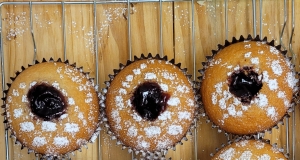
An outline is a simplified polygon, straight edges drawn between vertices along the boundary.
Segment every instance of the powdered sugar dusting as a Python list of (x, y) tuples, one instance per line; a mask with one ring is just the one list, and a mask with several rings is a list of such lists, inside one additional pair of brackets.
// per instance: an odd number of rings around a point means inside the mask
[(264, 154), (260, 156), (259, 155), (258, 160), (271, 160), (271, 159), (270, 155), (266, 154)]
[(272, 60), (271, 66), (273, 73), (280, 76), (281, 75), (283, 71), (280, 64), (279, 60), (274, 60), (273, 62)]
[(132, 127), (129, 127), (127, 134), (129, 137), (133, 137), (137, 136), (137, 128), (134, 126), (130, 126)]
[(64, 130), (65, 132), (74, 133), (79, 132), (79, 128), (80, 129), (78, 125), (79, 124), (73, 123), (66, 123), (65, 126)]
[(180, 103), (180, 99), (177, 97), (172, 97), (168, 100), (167, 104), (171, 106), (178, 106)]
[(23, 109), (21, 108), (17, 108), (19, 109), (14, 109), (13, 113), (14, 111), (14, 116), (15, 118), (19, 118), (23, 113)]
[(268, 85), (270, 90), (274, 90), (278, 89), (278, 84), (276, 79), (271, 79), (268, 81)]
[(157, 126), (152, 126), (148, 127), (144, 128), (144, 129), (146, 136), (150, 138), (156, 136), (160, 135), (161, 131), (161, 128)]
[(221, 158), (223, 160), (231, 160), (234, 154), (235, 154), (235, 150), (232, 148), (230, 148), (224, 152), (218, 156), (220, 157), (218, 158)]
[(151, 79), (156, 79), (156, 77), (157, 79), (156, 74), (152, 73), (146, 73), (144, 79), (148, 80)]
[(164, 112), (158, 116), (158, 119), (164, 121), (168, 119), (171, 119), (171, 112), (170, 111), (166, 111)]
[(252, 152), (250, 151), (244, 151), (239, 158), (241, 160), (251, 160), (252, 154)]
[(182, 133), (182, 127), (179, 125), (172, 125), (168, 127), (168, 134), (173, 135), (183, 134)]
[(64, 147), (68, 145), (69, 145), (69, 141), (67, 137), (54, 137), (54, 139), (53, 144), (58, 147)]
[(20, 130), (26, 132), (30, 132), (34, 130), (35, 128), (33, 123), (31, 122), (23, 122), (21, 123), (20, 124)]
[(56, 125), (56, 123), (48, 121), (44, 121), (43, 120), (42, 125), (41, 127), (43, 131), (49, 132), (56, 131), (57, 130)]
[(182, 111), (184, 112), (178, 112), (178, 118), (180, 121), (184, 119), (191, 119), (192, 117), (191, 113), (186, 111)]
[(32, 145), (38, 147), (40, 147), (46, 144), (47, 142), (45, 137), (35, 137), (33, 140)]

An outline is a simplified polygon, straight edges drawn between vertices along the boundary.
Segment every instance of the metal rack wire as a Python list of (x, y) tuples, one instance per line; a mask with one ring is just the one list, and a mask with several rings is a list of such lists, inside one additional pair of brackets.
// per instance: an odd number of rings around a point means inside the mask
[[(98, 68), (99, 64), (98, 59), (98, 41), (97, 34), (98, 36), (97, 21), (97, 5), (112, 3), (122, 3), (127, 4), (127, 16), (128, 50), (130, 57), (132, 57), (131, 24), (131, 3), (137, 3), (154, 2), (159, 3), (159, 44), (160, 52), (161, 56), (164, 55), (163, 48), (164, 47), (163, 40), (163, 31), (162, 4), (165, 2), (174, 2), (185, 1), (190, 2), (192, 12), (191, 15), (191, 43), (191, 48), (193, 60), (193, 73), (195, 76), (197, 71), (196, 64), (195, 32), (195, 26), (194, 22), (195, 18), (195, 0), (116, 0), (108, 0), (104, 1), (87, 1), (81, 2), (77, 1), (67, 2), (22, 2), (0, 2), (0, 17), (2, 20), (2, 7), (9, 5), (20, 5), (29, 6), (30, 12), (30, 30), (32, 38), (34, 51), (33, 54), (33, 63), (35, 62), (37, 55), (37, 49), (34, 30), (33, 25), (33, 16), (32, 5), (61, 5), (62, 11), (62, 18), (61, 18), (64, 48), (63, 47), (64, 55), (64, 61), (67, 57), (66, 46), (66, 42), (65, 5), (69, 5), (86, 4), (93, 5), (93, 33), (95, 60), (95, 65), (96, 75), (95, 79), (98, 84), (99, 75)], [(291, 1), (292, 5), (292, 13), (291, 22), (292, 28), (289, 39), (289, 44), (284, 44), (282, 40), (283, 34), (286, 30), (287, 18), (287, 8), (288, 10), (287, 0), (284, 0), (284, 20), (282, 29), (280, 32), (280, 43), (283, 47), (287, 46), (290, 53), (294, 56), (295, 54), (293, 49), (292, 42), (294, 34), (295, 22), (295, 9), (294, 0)], [(290, 159), (295, 159), (295, 112), (292, 112), (291, 122), (289, 118), (286, 118), (286, 133), (292, 132), (292, 141), (290, 141), (289, 133), (287, 134), (286, 141), (286, 153), (289, 154), (291, 150), (292, 150), (292, 155), (290, 155)], [(257, 4), (256, 5), (257, 0), (252, 0), (252, 5), (253, 35), (257, 35), (257, 31), (258, 21), (260, 27), (259, 34), (261, 38), (263, 34), (262, 25), (262, 17), (263, 13), (262, 8), (262, 0), (259, 0), (259, 9), (256, 8)], [(5, 60), (3, 47), (4, 47), (3, 43), (4, 33), (3, 35), (2, 21), (0, 21), (0, 60), (2, 72), (1, 78), (2, 82), (2, 87), (3, 91), (6, 87), (5, 84), (6, 84), (5, 80), (7, 75), (5, 72)], [(228, 39), (228, 0), (224, 0), (225, 20), (225, 38)], [(6, 160), (9, 160), (10, 155), (9, 144), (9, 135), (8, 130), (5, 130), (5, 136)], [(195, 136), (194, 139), (195, 159), (197, 159), (197, 140)], [(197, 135), (197, 129), (195, 129), (193, 134)], [(289, 123), (293, 123), (292, 124), (292, 128), (289, 127)], [(259, 12), (259, 21), (256, 18)], [(292, 143), (292, 149), (288, 147), (290, 147), (290, 143)], [(134, 155), (132, 155), (132, 159), (135, 159)], [(98, 143), (100, 144), (100, 140)], [(199, 0), (204, 1), (206, 0)]]

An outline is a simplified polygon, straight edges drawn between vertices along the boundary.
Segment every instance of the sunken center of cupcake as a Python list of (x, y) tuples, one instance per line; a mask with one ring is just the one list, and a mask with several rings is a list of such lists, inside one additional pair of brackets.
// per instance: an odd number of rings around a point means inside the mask
[(133, 106), (133, 109), (137, 111), (140, 116), (144, 119), (151, 121), (152, 121), (156, 120), (158, 116), (166, 110), (167, 106), (167, 102), (170, 97), (170, 95), (169, 94), (164, 92), (158, 84), (154, 82), (145, 82), (141, 84), (135, 89), (135, 90), (131, 99), (131, 102)]
[(52, 86), (48, 84), (44, 83), (39, 83), (41, 84), (36, 84), (30, 88), (27, 95), (29, 102), (30, 107), (32, 112), (37, 116), (42, 119), (46, 121), (57, 119), (65, 112), (65, 109), (67, 105), (66, 101), (63, 95), (59, 90)]
[(260, 75), (254, 71), (252, 66), (250, 67), (246, 66), (234, 72), (230, 75), (228, 79), (229, 85), (229, 91), (239, 99), (240, 99), (241, 102), (245, 104), (250, 104), (251, 100), (257, 95), (262, 87), (262, 76), (258, 76)]

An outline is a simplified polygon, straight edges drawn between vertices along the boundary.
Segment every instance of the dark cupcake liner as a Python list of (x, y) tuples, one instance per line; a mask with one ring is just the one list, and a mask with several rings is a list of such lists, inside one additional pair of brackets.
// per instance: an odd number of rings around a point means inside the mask
[[(98, 118), (99, 122), (97, 126), (97, 128), (93, 134), (90, 138), (90, 139), (83, 143), (79, 148), (73, 151), (71, 151), (65, 154), (43, 154), (35, 152), (34, 150), (29, 148), (25, 145), (18, 141), (13, 130), (12, 129), (8, 119), (7, 120), (6, 107), (6, 102), (5, 104), (7, 94), (11, 85), (16, 78), (22, 71), (26, 70), (25, 66), (21, 66), (21, 71), (17, 71), (15, 74), (15, 77), (10, 77), (10, 78), (12, 82), (11, 83), (7, 83), (8, 89), (3, 91), (4, 95), (5, 95), (2, 99), (4, 104), (0, 107), (4, 109), (4, 111), (1, 116), (4, 116), (4, 122), (6, 125), (6, 130), (10, 130), (11, 134), (10, 133), (10, 137), (14, 139), (14, 143), (21, 146), (21, 149), (27, 148), (28, 150), (28, 154), (34, 153), (36, 157), (40, 157), (40, 159), (57, 159), (70, 158), (70, 155), (74, 155), (74, 151), (82, 151), (82, 147), (88, 148), (87, 147), (88, 142), (89, 143), (93, 143), (95, 141), (99, 134), (101, 129), (100, 126), (100, 117)], [(70, 64), (68, 60), (67, 60), (62, 63), (66, 63), (65, 64), (73, 67), (85, 75), (93, 85), (94, 83), (94, 78), (90, 78), (89, 76), (89, 72), (83, 72), (83, 67), (79, 67), (79, 68), (76, 67), (76, 63)], [(62, 62), (61, 58), (55, 61), (52, 57), (47, 61), (44, 57), (42, 62), (37, 61), (37, 59), (33, 65), (28, 64), (28, 68), (36, 64), (47, 62), (57, 62)], [(98, 85), (94, 85), (95, 90), (98, 96), (98, 99), (100, 99), (100, 95), (97, 90), (98, 90)]]
[[(119, 65), (119, 69), (115, 69), (113, 70), (114, 74), (113, 75), (109, 75), (110, 80), (109, 81), (105, 81), (106, 88), (102, 88), (102, 94), (100, 98), (101, 114), (101, 121), (107, 130), (107, 134), (110, 136), (111, 140), (117, 140), (116, 145), (120, 145), (122, 149), (127, 149), (129, 153), (133, 153), (138, 156), (142, 159), (166, 159), (165, 155), (167, 154), (168, 150), (172, 149), (172, 150), (176, 151), (176, 145), (180, 144), (181, 145), (183, 144), (182, 141), (186, 141), (188, 140), (186, 136), (188, 135), (192, 135), (192, 130), (196, 127), (196, 123), (200, 116), (199, 115), (199, 109), (198, 111), (199, 106), (197, 102), (199, 98), (196, 94), (197, 89), (195, 87), (194, 89), (195, 83), (195, 82), (191, 80), (192, 75), (188, 75), (187, 72), (187, 68), (183, 68), (182, 70), (180, 67), (182, 63), (175, 64), (175, 60), (173, 59), (169, 61), (168, 60), (167, 56), (162, 57), (158, 54), (157, 53), (154, 57), (150, 52), (146, 57), (144, 54), (141, 54), (141, 57), (134, 56), (134, 60), (130, 61), (129, 59), (125, 65), (120, 63)], [(105, 110), (105, 101), (106, 97), (105, 97), (109, 87), (115, 76), (123, 69), (127, 66), (134, 62), (139, 60), (143, 60), (144, 59), (155, 59), (159, 60), (168, 61), (169, 62), (181, 69), (181, 71), (183, 72), (190, 82), (191, 86), (193, 87), (193, 91), (195, 96), (195, 101), (196, 107), (194, 116), (193, 121), (189, 129), (186, 134), (182, 138), (182, 139), (173, 145), (166, 148), (165, 149), (157, 150), (153, 152), (145, 150), (141, 150), (128, 146), (127, 146), (119, 140), (117, 136), (111, 131), (110, 126), (108, 122)]]
[(294, 112), (294, 108), (299, 102), (299, 82), (298, 82), (293, 90), (294, 92), (293, 96), (292, 101), (286, 113), (278, 123), (271, 127), (267, 129), (253, 134), (245, 135), (237, 135), (227, 132), (211, 121), (209, 117), (206, 113), (202, 103), (200, 89), (202, 81), (204, 75), (206, 70), (216, 54), (223, 49), (228, 46), (239, 42), (250, 41), (254, 41), (261, 42), (274, 47), (285, 57), (290, 66), (289, 67), (297, 78), (299, 77), (299, 73), (294, 70), (295, 66), (296, 65), (292, 64), (292, 57), (288, 57), (287, 54), (287, 50), (281, 50), (281, 45), (279, 45), (275, 46), (275, 41), (273, 40), (269, 42), (268, 41), (266, 36), (262, 40), (258, 35), (254, 38), (249, 34), (246, 38), (241, 35), (239, 39), (235, 37), (232, 38), (232, 43), (225, 39), (225, 43), (224, 45), (218, 44), (218, 49), (216, 50), (212, 50), (212, 55), (208, 56), (206, 56), (206, 61), (202, 63), (203, 68), (198, 70), (200, 74), (198, 78), (199, 82), (196, 83), (198, 89), (197, 93), (200, 101), (199, 104), (201, 104), (201, 111), (200, 113), (201, 117), (205, 118), (207, 123), (212, 123), (212, 128), (216, 128), (217, 129), (219, 133), (224, 132), (226, 136), (233, 135), (231, 136), (243, 137), (247, 137), (247, 138), (255, 136), (260, 137), (260, 136), (264, 136), (265, 132), (273, 133), (272, 132), (272, 128), (278, 129), (280, 124), (284, 125), (284, 119), (290, 117), (290, 113)]

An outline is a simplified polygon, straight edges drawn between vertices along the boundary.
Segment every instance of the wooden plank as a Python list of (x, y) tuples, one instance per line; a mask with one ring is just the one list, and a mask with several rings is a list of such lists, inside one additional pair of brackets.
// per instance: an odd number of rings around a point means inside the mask
[[(192, 79), (196, 80), (200, 74), (196, 71), (202, 68), (202, 63), (207, 55), (212, 55), (211, 50), (217, 49), (217, 44), (224, 44), (225, 39), (231, 41), (232, 37), (246, 36), (253, 33), (253, 22), (252, 1), (236, 0), (228, 1), (228, 33), (225, 29), (225, 2), (220, 0), (206, 1), (201, 5), (194, 1), (194, 8), (195, 40), (193, 45), (192, 32), (192, 2), (162, 2), (162, 43), (160, 41), (160, 8), (159, 3), (152, 2), (142, 3), (134, 3), (131, 9), (130, 22), (126, 19), (127, 13), (127, 3), (104, 4), (96, 6), (97, 18), (97, 30), (99, 89), (105, 88), (104, 81), (109, 80), (108, 75), (113, 73), (113, 69), (119, 68), (119, 63), (125, 64), (128, 59), (133, 59), (134, 54), (139, 57), (141, 53), (159, 53), (165, 55), (170, 59), (175, 58), (176, 63), (181, 63), (183, 68), (187, 68), (189, 74), (193, 75)], [(23, 66), (33, 63), (34, 55), (33, 39), (31, 34), (29, 5), (3, 5), (2, 10), (2, 26), (5, 75), (5, 82), (10, 82), (10, 77)], [(77, 66), (83, 66), (85, 71), (89, 71), (92, 77), (96, 77), (96, 62), (94, 48), (94, 28), (93, 5), (65, 5), (66, 56), (71, 63), (76, 62)], [(62, 5), (33, 5), (32, 9), (34, 38), (36, 43), (37, 55), (38, 60), (51, 58), (64, 58), (64, 44), (62, 22)], [(188, 136), (189, 141), (183, 141), (183, 145), (176, 145), (176, 151), (170, 150), (166, 157), (174, 159), (193, 159), (197, 158), (203, 160), (210, 159), (210, 154), (227, 142), (227, 137), (216, 129), (211, 129), (212, 123), (206, 123), (206, 118), (201, 117), (197, 124), (196, 135)], [(284, 1), (278, 1), (268, 0), (262, 1), (262, 28), (260, 28), (259, 0), (256, 0), (256, 23), (257, 35), (262, 31), (262, 36), (267, 36), (269, 40), (274, 39), (276, 45), (281, 44), (280, 37), (284, 20)], [(122, 150), (120, 146), (106, 134), (104, 129), (96, 142), (88, 145), (88, 149), (83, 148), (81, 152), (76, 152), (72, 159), (132, 159), (132, 155), (128, 153), (127, 149)], [(271, 134), (267, 133), (264, 137), (286, 149), (286, 135), (289, 134), (289, 146), (291, 150), (292, 131), (286, 133), (286, 121), (284, 125), (279, 125), (279, 129), (273, 129)], [(287, 1), (287, 23), (282, 38), (282, 43), (290, 56), (289, 44), (292, 28), (291, 10), (292, 6), (291, 1)], [(10, 147), (10, 159), (36, 159), (33, 154), (27, 154), (27, 149), (21, 150), (19, 146), (14, 145), (14, 140), (9, 137)], [(293, 60), (299, 71), (299, 60), (298, 55), (300, 36), (296, 31), (293, 36), (292, 47), (296, 55)], [(130, 38), (132, 43), (130, 57), (128, 42), (128, 23), (130, 23), (131, 32)], [(300, 2), (296, 1), (294, 5), (296, 18), (300, 15)], [(0, 155), (5, 155), (5, 144), (3, 137), (0, 142)], [(297, 105), (295, 112), (296, 126), (300, 121), (300, 113)], [(0, 138), (4, 136), (4, 125), (0, 125)], [(297, 151), (300, 147), (300, 141), (297, 136), (295, 142)], [(300, 128), (296, 127), (295, 131), (296, 135), (300, 133)], [(292, 128), (292, 119), (290, 118), (288, 127)], [(300, 153), (296, 152), (296, 158), (300, 158)], [(161, 43), (163, 48), (163, 53), (160, 53)], [(300, 22), (296, 20), (295, 24), (298, 27)], [(193, 54), (195, 48), (195, 60)]]

